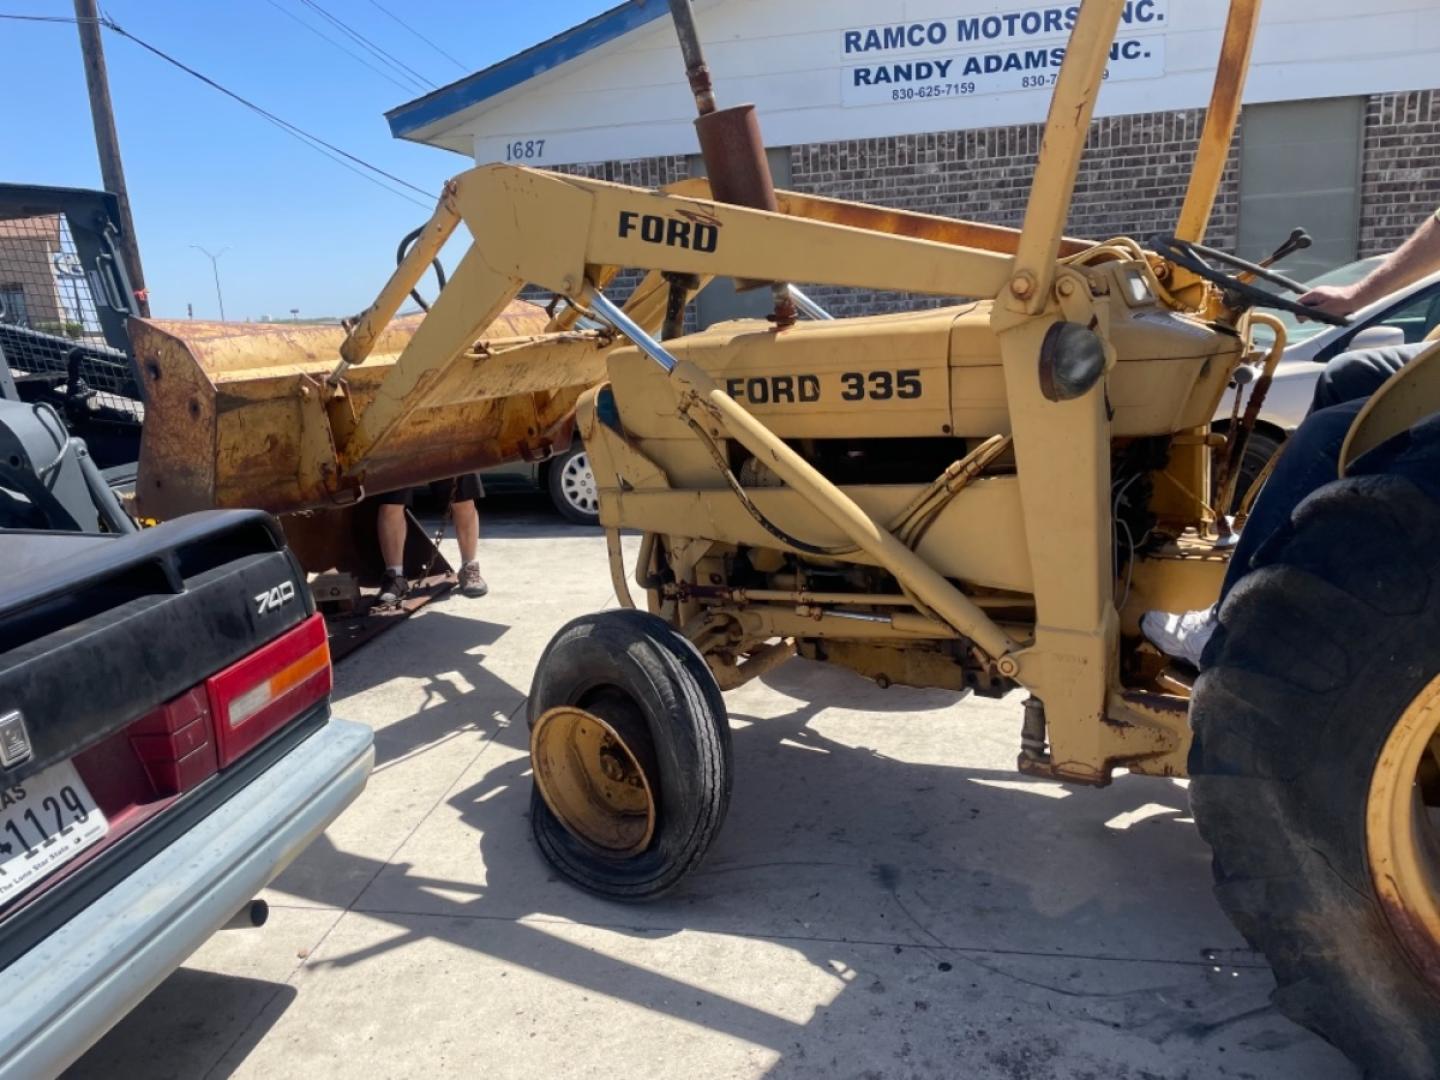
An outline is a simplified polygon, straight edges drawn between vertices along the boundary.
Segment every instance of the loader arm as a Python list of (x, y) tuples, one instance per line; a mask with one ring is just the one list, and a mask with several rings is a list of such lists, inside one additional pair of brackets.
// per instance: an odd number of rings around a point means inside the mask
[[(1019, 229), (985, 223), (776, 189), (778, 212), (794, 216), (1012, 255), (1016, 252), (1021, 233)], [(711, 186), (707, 178), (695, 177), (673, 183), (661, 189), (667, 193), (702, 200), (711, 200)], [(1061, 240), (1060, 253), (1062, 257), (1075, 255), (1095, 246), (1093, 241), (1068, 237)]]
[[(651, 331), (663, 316), (665, 289), (661, 273), (790, 281), (961, 297), (995, 297), (1009, 277), (1010, 254), (834, 222), (769, 212), (511, 166), (491, 165), (460, 174), (447, 189), (438, 219), (464, 221), (474, 239), (471, 248), (365, 409), (352, 412), (344, 392), (344, 364), (332, 383), (327, 406), (338, 466), (337, 486), (362, 482), (368, 459), (420, 409), (451, 400), (464, 371), (475, 366), (474, 342), (527, 283), (554, 292), (583, 307), (588, 290), (611, 268), (630, 267), (652, 272), (627, 307), (631, 317)], [(364, 344), (383, 329), (389, 303), (397, 307), (428, 263), (417, 256), (399, 267), (376, 304), (359, 322), (341, 353), (347, 361), (364, 359)], [(550, 345), (536, 341), (536, 357)]]
[[(604, 378), (607, 355), (621, 340), (609, 330), (579, 329), (588, 290), (605, 288), (623, 267), (647, 271), (623, 310), (646, 333), (658, 333), (681, 274), (686, 302), (717, 275), (890, 289), (963, 297), (993, 297), (1005, 280), (1015, 241), (1013, 232), (935, 217), (787, 195), (779, 214), (512, 167), (494, 166), (466, 172), (447, 185), (435, 213), (371, 306), (346, 329), (330, 326), (235, 326), (134, 319), (130, 333), (156, 405), (143, 437), (137, 503), (145, 515), (161, 519), (216, 506), (257, 506), (279, 514), (353, 502), (367, 494), (418, 484), (523, 457), (542, 457), (567, 444), (577, 395)], [(427, 315), (396, 318), (397, 310), (463, 220), (474, 242)], [(567, 298), (550, 314), (514, 298), (528, 282)]]

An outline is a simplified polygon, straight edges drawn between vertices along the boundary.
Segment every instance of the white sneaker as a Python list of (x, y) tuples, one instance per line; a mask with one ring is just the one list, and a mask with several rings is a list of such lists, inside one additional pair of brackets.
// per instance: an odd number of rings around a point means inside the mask
[(1150, 611), (1142, 616), (1140, 624), (1144, 636), (1167, 656), (1186, 661), (1198, 670), (1203, 652), (1218, 625), (1217, 606), (1181, 613)]

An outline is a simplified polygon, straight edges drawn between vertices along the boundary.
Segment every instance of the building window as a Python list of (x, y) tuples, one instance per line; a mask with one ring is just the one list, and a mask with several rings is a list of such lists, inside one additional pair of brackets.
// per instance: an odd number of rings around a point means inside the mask
[(29, 326), (29, 315), (25, 292), (20, 284), (0, 284), (0, 322)]

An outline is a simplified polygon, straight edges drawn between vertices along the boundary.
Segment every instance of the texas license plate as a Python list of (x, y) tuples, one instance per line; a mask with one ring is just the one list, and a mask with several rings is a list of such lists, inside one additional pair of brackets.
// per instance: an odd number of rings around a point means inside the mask
[(0, 907), (104, 838), (108, 830), (108, 823), (72, 764), (66, 760), (24, 780), (0, 789)]

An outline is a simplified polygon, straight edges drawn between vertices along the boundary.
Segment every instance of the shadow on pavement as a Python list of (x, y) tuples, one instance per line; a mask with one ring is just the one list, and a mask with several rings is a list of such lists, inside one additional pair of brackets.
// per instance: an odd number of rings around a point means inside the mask
[[(203, 1076), (210, 1080), (225, 1080), (269, 1031), (299, 993), (292, 985), (181, 968), (171, 975), (64, 1074), (65, 1080), (101, 1080), (143, 1075), (148, 1080), (186, 1080)], [(193, 1008), (196, 1000), (206, 1003), (203, 1011)], [(138, 1062), (144, 1062), (143, 1071), (135, 1071)]]
[[(423, 681), (424, 698), (419, 708), (407, 708), (400, 719), (375, 729), (376, 766), (379, 770), (404, 756), (465, 732), (494, 733), (494, 719), (484, 713), (478, 703), (513, 698), (522, 693), (486, 669), (483, 650), (493, 645), (511, 628), (507, 625), (453, 614), (444, 609), (447, 604), (468, 602), (457, 596), (428, 609), (423, 619), (413, 619), (406, 625), (403, 648), (390, 649), (382, 637), (336, 667), (336, 698), (349, 698), (401, 678)], [(426, 660), (422, 670), (413, 669), (416, 657)]]
[[(495, 644), (509, 629), (507, 625), (451, 614), (438, 607), (405, 625), (404, 648), (388, 649), (381, 638), (337, 667), (336, 697), (349, 698), (404, 677), (422, 682), (423, 704), (398, 710), (400, 718), (374, 730), (375, 776), (454, 740), (477, 734), (487, 739), (495, 734), (524, 694), (485, 668), (485, 649)], [(272, 882), (272, 888), (325, 905), (345, 908), (374, 877), (383, 864), (338, 851), (323, 834)], [(421, 672), (411, 669), (416, 656), (429, 658)], [(500, 706), (499, 710), (484, 708), (482, 702)]]
[[(1044, 1034), (1053, 1025), (1093, 1033), (1095, 1076), (1208, 1076), (1207, 1072), (1130, 1073), (1118, 1038), (1143, 1044), (1159, 1058), (1185, 1060), (1230, 1047), (1232, 1065), (1279, 1064), (1265, 1056), (1311, 1039), (1268, 1006), (1272, 982), (1262, 959), (1245, 950), (1218, 912), (1200, 928), (1175, 925), (1186, 900), (1209, 884), (1208, 854), (1192, 833), (1183, 789), (1161, 781), (1139, 781), (1081, 795), (1006, 772), (902, 761), (827, 738), (810, 725), (823, 705), (815, 702), (776, 718), (734, 716), (735, 790), (729, 818), (706, 863), (672, 895), (640, 907), (597, 900), (552, 877), (529, 838), (530, 779), (523, 719), (500, 728), (496, 744), (514, 751), (449, 799), (475, 849), (458, 881), (419, 872), (410, 864), (358, 860), (375, 879), (352, 910), (396, 928), (383, 941), (311, 961), (312, 968), (346, 968), (430, 938), (769, 1049), (778, 1056), (769, 1077), (983, 1075), (1024, 1078), (1055, 1076), (1049, 1063), (1078, 1061), (1072, 1038)], [(563, 937), (572, 922), (657, 945), (684, 931), (771, 942), (838, 980), (834, 997), (800, 1024), (757, 1004), (705, 988), (679, 969), (658, 970)], [(771, 677), (793, 697), (835, 699), (801, 670)], [(936, 708), (954, 696), (904, 691), (900, 703), (891, 689), (892, 713)], [(860, 679), (844, 682), (846, 707), (871, 709)], [(836, 1038), (853, 1046), (844, 1060), (836, 1057)], [(1148, 890), (1133, 894), (1138, 864)], [(853, 1060), (856, 1032), (871, 1032)], [(908, 1059), (917, 1044), (932, 1057)], [(986, 1000), (971, 1017), (963, 1006)]]
[[(1287, 1077), (1293, 1064), (1334, 1066), (1333, 1054), (1271, 1010), (1269, 970), (1240, 941), (1209, 900), (1208, 854), (1190, 826), (1184, 789), (1164, 781), (1132, 780), (1090, 793), (1021, 778), (1012, 772), (893, 757), (859, 744), (831, 737), (827, 705), (885, 715), (888, 746), (934, 747), (935, 716), (907, 716), (954, 705), (954, 694), (890, 688), (798, 661), (766, 676), (792, 709), (780, 716), (732, 715), (736, 782), (729, 817), (707, 861), (672, 895), (643, 906), (618, 905), (586, 895), (552, 876), (529, 837), (530, 780), (523, 709), (479, 717), (475, 704), (521, 693), (484, 669), (481, 654), (507, 628), (434, 612), (412, 626), (455, 670), (419, 676), (382, 651), (359, 654), (341, 675), (343, 693), (376, 687), (399, 675), (424, 678), (433, 705), (376, 732), (381, 768), (462, 729), (493, 736), (468, 784), (446, 799), (455, 819), (432, 818), (394, 862), (338, 850), (324, 835), (275, 884), (281, 891), (319, 904), (336, 904), (338, 882), (360, 897), (348, 910), (387, 925), (383, 940), (348, 946), (338, 930), (306, 965), (313, 974), (393, 955), (386, 977), (426, 979), (405, 948), (434, 941), (495, 961), (487, 967), (531, 971), (600, 999), (613, 999), (763, 1048), (768, 1077), (994, 1077), (1012, 1080), (1211, 1077), (1217, 1052), (1233, 1076)], [(195, 1075), (199, 1055), (241, 1063), (282, 1010), (268, 1009), (252, 1031), (240, 1015), (254, 982), (180, 971), (92, 1052), (98, 1062), (120, 1062), (122, 1047), (145, 1051), (113, 1075)], [(809, 973), (808, 1010), (776, 1005), (774, 989), (732, 967), (747, 948), (785, 953)], [(186, 1033), (166, 1030), (166, 1003), (195, 993), (206, 979), (235, 1015)], [(957, 722), (956, 736), (1014, 746), (1016, 732)], [(768, 953), (766, 973), (796, 968)]]

